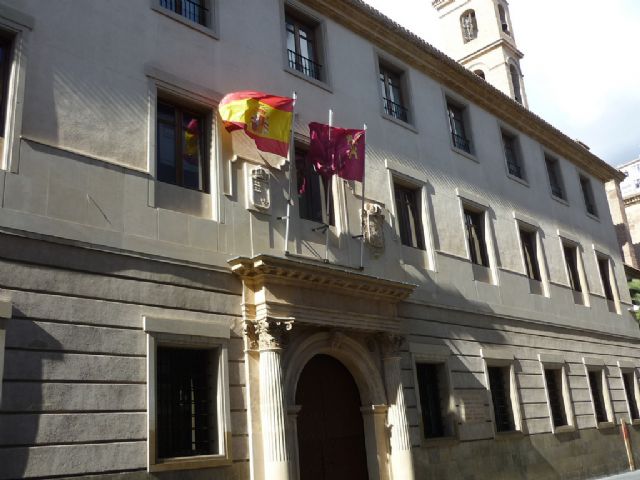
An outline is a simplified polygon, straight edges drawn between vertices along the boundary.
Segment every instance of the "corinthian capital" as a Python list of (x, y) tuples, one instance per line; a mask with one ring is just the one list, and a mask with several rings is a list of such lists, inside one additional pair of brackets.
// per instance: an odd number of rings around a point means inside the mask
[(266, 317), (266, 318), (255, 321), (255, 330), (258, 336), (258, 344), (259, 350), (279, 350), (283, 347), (285, 332), (291, 330), (293, 325), (293, 319), (291, 318)]
[(379, 340), (383, 356), (387, 358), (392, 357), (399, 357), (400, 355), (401, 348), (404, 342), (405, 337), (397, 334), (384, 333), (379, 335)]

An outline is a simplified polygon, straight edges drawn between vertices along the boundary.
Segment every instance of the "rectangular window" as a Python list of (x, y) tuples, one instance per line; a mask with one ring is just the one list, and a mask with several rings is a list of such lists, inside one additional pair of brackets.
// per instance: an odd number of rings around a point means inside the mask
[(157, 180), (199, 191), (208, 192), (208, 165), (206, 145), (209, 132), (207, 125), (207, 116), (201, 112), (197, 112), (174, 104), (164, 100), (158, 100), (157, 107), (157, 129), (156, 133), (157, 155)]
[(526, 271), (527, 276), (532, 280), (541, 281), (541, 277), (538, 258), (536, 233), (531, 231), (525, 230), (521, 228), (520, 231), (520, 236)]
[(446, 386), (447, 384), (445, 376), (445, 364), (417, 363), (416, 369), (424, 433), (424, 438), (437, 438), (447, 436), (447, 430), (445, 422), (445, 411), (448, 401), (448, 392)]
[(584, 201), (587, 212), (592, 215), (597, 216), (597, 211), (594, 199), (591, 183), (589, 178), (583, 175), (580, 175), (580, 183)]
[(394, 191), (398, 223), (402, 244), (408, 246), (424, 250), (425, 247), (421, 216), (422, 211), (420, 197), (421, 199), (420, 191), (394, 183)]
[(597, 257), (599, 258), (597, 260), (599, 272), (602, 283), (603, 288), (603, 292), (607, 300), (614, 301), (613, 289), (612, 288), (610, 273), (610, 263), (608, 258)]
[(308, 21), (302, 19), (295, 12), (287, 11), (285, 15), (286, 35), (286, 43), (288, 63), (289, 68), (296, 70), (304, 75), (318, 80), (322, 80), (322, 68), (319, 62), (319, 48), (316, 32), (317, 26)]
[(487, 267), (489, 267), (489, 263), (485, 239), (485, 212), (478, 212), (464, 208), (464, 221), (468, 245), (471, 263)]
[(11, 38), (0, 35), (0, 142), (1, 142), (1, 138), (4, 137), (6, 118), (10, 76), (12, 59), (12, 52), (13, 42)]
[(488, 369), (489, 385), (491, 393), (496, 429), (497, 432), (513, 431), (516, 430), (511, 394), (511, 367), (504, 367), (490, 366)]
[(604, 371), (602, 370), (594, 371), (596, 370), (589, 370), (588, 373), (589, 386), (593, 402), (594, 411), (597, 423), (602, 423), (607, 421), (607, 414), (605, 405), (605, 401), (603, 393)]
[(447, 108), (449, 120), (450, 131), (452, 138), (453, 146), (470, 154), (471, 152), (471, 143), (468, 137), (465, 124), (465, 109), (454, 104), (447, 100)]
[(632, 420), (636, 420), (640, 419), (640, 414), (638, 408), (638, 404), (636, 399), (635, 378), (635, 372), (623, 372), (622, 375), (625, 391), (627, 401), (629, 409), (630, 419)]
[(402, 82), (402, 73), (399, 72), (383, 64), (379, 64), (379, 76), (384, 112), (388, 115), (408, 123), (408, 110), (405, 104)]
[(159, 346), (156, 353), (157, 365), (156, 369), (157, 375), (156, 385), (157, 411), (156, 423), (157, 433), (157, 459), (205, 455), (214, 455), (219, 453), (218, 438), (218, 427), (216, 403), (217, 393), (217, 381), (218, 349), (202, 349), (172, 348)]
[(564, 244), (563, 249), (569, 283), (571, 289), (577, 292), (582, 292), (582, 287), (578, 267), (578, 256), (577, 247), (572, 245), (568, 245)]
[(207, 26), (209, 13), (206, 7), (206, 0), (159, 0), (160, 6), (177, 14), (189, 20), (204, 26)]
[(545, 156), (545, 161), (547, 169), (550, 186), (552, 194), (556, 197), (562, 199), (566, 199), (563, 186), (562, 179), (559, 162), (557, 159), (547, 156)]
[(554, 427), (558, 427), (568, 425), (565, 403), (563, 392), (562, 377), (562, 368), (545, 368), (544, 371), (551, 415), (552, 422)]
[[(331, 181), (324, 179), (316, 173), (312, 165), (308, 164), (307, 159), (307, 149), (296, 144), (295, 150), (296, 172), (297, 177), (298, 197), (299, 217), (303, 219), (319, 223), (325, 223), (327, 204), (327, 194), (331, 195)], [(333, 201), (330, 210), (328, 225), (335, 225), (334, 214), (334, 208)]]
[(502, 131), (502, 141), (509, 174), (524, 180), (524, 173), (518, 150), (517, 139), (516, 137)]

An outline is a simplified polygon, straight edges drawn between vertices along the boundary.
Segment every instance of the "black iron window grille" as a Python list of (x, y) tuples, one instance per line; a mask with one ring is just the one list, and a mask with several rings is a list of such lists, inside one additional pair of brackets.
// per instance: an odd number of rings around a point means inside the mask
[(288, 65), (290, 68), (300, 72), (306, 76), (319, 80), (322, 78), (322, 68), (318, 60), (318, 48), (314, 26), (288, 14), (285, 20), (286, 26)]
[(408, 123), (408, 109), (404, 106), (401, 74), (389, 69), (383, 65), (380, 65), (380, 81), (384, 112), (388, 115)]
[(548, 395), (551, 411), (552, 420), (554, 427), (557, 427), (567, 425), (567, 420), (562, 389), (562, 369), (544, 369)]
[(471, 143), (466, 133), (464, 113), (463, 109), (448, 102), (447, 106), (449, 119), (450, 130), (454, 147), (471, 154)]
[(597, 422), (600, 423), (607, 421), (607, 415), (605, 407), (605, 403), (603, 393), (603, 371), (589, 371), (588, 373), (590, 389), (592, 394), (594, 410)]
[(161, 7), (165, 8), (194, 22), (207, 27), (208, 10), (205, 6), (205, 0), (159, 0)]
[(564, 190), (562, 184), (561, 176), (559, 168), (558, 160), (547, 157), (545, 159), (551, 190), (553, 195), (561, 199), (565, 199)]
[(521, 179), (523, 178), (523, 171), (518, 155), (516, 143), (516, 139), (509, 135), (503, 133), (502, 136), (504, 151), (507, 163), (508, 170), (510, 174)]
[(217, 374), (217, 361), (218, 351), (214, 349), (197, 349), (157, 347), (157, 454), (159, 458), (167, 458), (189, 456), (217, 454), (219, 449), (218, 442), (218, 426), (216, 398)]
[(638, 409), (638, 405), (636, 400), (635, 389), (635, 383), (634, 378), (635, 374), (631, 372), (626, 372), (622, 374), (625, 390), (627, 400), (629, 407), (629, 412), (631, 420), (635, 420), (640, 419), (640, 413)]
[(488, 372), (490, 388), (493, 406), (496, 429), (497, 432), (515, 431), (515, 424), (511, 399), (510, 367), (488, 367)]

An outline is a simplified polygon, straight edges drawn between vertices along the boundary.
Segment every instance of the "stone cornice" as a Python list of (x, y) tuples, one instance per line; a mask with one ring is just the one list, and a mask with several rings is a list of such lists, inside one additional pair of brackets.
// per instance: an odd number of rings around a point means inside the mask
[[(565, 158), (603, 182), (613, 179), (622, 180), (624, 175), (572, 139), (459, 64), (417, 36), (360, 0), (299, 0), (303, 3), (346, 27), (378, 47), (393, 55), (479, 106), (542, 144), (546, 148)], [(445, 2), (436, 1), (433, 6)]]
[(458, 60), (459, 63), (464, 65), (474, 60), (478, 57), (483, 55), (489, 51), (498, 48), (505, 46), (510, 50), (520, 59), (523, 58), (524, 54), (514, 47), (511, 43), (507, 42), (503, 39), (499, 39), (492, 43), (483, 47), (464, 57)]
[(260, 255), (252, 258), (241, 257), (230, 260), (231, 270), (242, 278), (244, 283), (278, 283), (305, 288), (336, 291), (344, 295), (364, 297), (372, 300), (380, 299), (390, 303), (397, 303), (409, 297), (416, 286), (409, 284), (375, 277), (333, 266), (266, 255)]
[(626, 206), (638, 203), (640, 202), (640, 194), (637, 194), (630, 196), (623, 199), (624, 205)]

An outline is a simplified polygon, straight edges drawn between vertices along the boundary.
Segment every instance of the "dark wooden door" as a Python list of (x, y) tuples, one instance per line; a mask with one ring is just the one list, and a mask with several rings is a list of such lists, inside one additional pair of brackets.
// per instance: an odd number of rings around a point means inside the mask
[(301, 406), (297, 424), (300, 470), (301, 480), (368, 480), (363, 423), (359, 391), (351, 374), (342, 363), (328, 355), (316, 355), (308, 363), (303, 370), (299, 380), (296, 395), (296, 403)]

